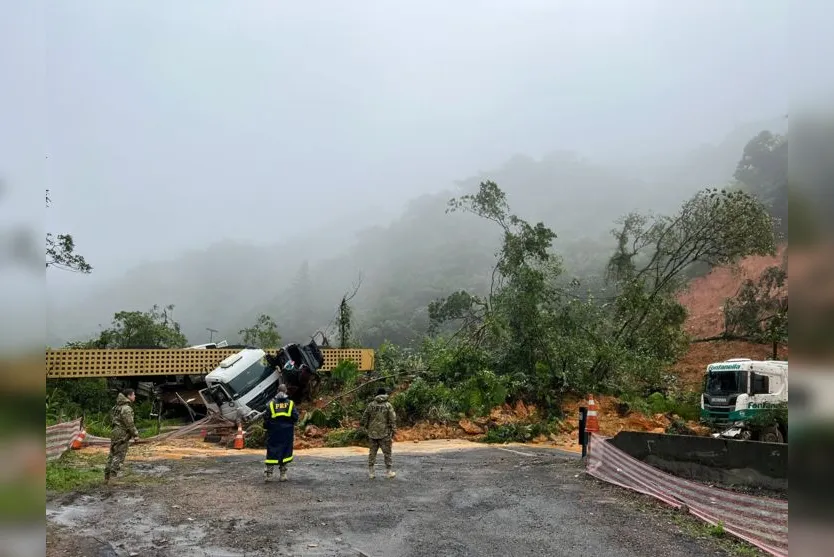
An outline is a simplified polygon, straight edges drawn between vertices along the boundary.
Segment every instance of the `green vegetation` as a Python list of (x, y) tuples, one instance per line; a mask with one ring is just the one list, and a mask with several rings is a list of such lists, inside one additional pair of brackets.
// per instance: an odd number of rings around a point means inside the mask
[(762, 273), (757, 282), (749, 279), (742, 284), (734, 298), (727, 300), (724, 307), (725, 321), (725, 335), (729, 338), (743, 339), (771, 345), (773, 359), (778, 358), (778, 346), (788, 342), (788, 309), (787, 270), (787, 256), (782, 265), (769, 267)]
[[(50, 492), (82, 492), (89, 491), (103, 485), (104, 481), (103, 471), (109, 454), (105, 452), (99, 452), (88, 454), (80, 454), (74, 451), (67, 451), (59, 459), (46, 463), (46, 490)], [(134, 485), (138, 483), (146, 484), (164, 481), (158, 477), (141, 476), (132, 472), (128, 462), (120, 471), (119, 478), (129, 478), (130, 483)], [(43, 508), (43, 498), (40, 499), (41, 513)]]
[(359, 366), (354, 362), (346, 360), (341, 360), (330, 372), (330, 378), (331, 388), (336, 389), (349, 389), (355, 386), (356, 382), (360, 375)]
[(264, 313), (258, 316), (255, 324), (247, 328), (239, 330), (243, 344), (260, 348), (275, 348), (280, 346), (281, 342), (281, 337), (278, 331), (275, 321), (269, 316)]
[(369, 447), (367, 432), (361, 429), (351, 428), (331, 430), (325, 436), (325, 446), (330, 447), (357, 446)]
[(68, 343), (67, 348), (81, 349), (86, 348), (179, 348), (187, 346), (187, 340), (181, 329), (180, 324), (173, 319), (174, 304), (161, 307), (155, 305), (147, 312), (133, 311), (120, 311), (115, 314), (110, 327), (101, 331), (97, 338), (85, 341)]
[[(92, 435), (109, 437), (111, 422), (110, 411), (114, 405), (119, 388), (118, 384), (112, 385), (105, 378), (86, 378), (67, 380), (46, 380), (46, 413), (47, 425), (83, 417), (87, 432)], [(132, 311), (122, 311), (115, 314), (110, 327), (101, 331), (97, 337), (89, 340), (68, 343), (67, 348), (75, 349), (110, 348), (179, 348), (187, 345), (187, 340), (178, 323), (173, 318), (174, 305), (162, 307), (154, 306), (146, 312)], [(135, 422), (142, 438), (156, 435), (160, 427), (174, 423), (152, 417), (152, 402), (137, 400), (134, 409)]]
[(788, 403), (780, 403), (768, 408), (762, 409), (752, 416), (746, 423), (753, 429), (762, 429), (771, 426), (778, 426), (784, 432), (788, 431), (789, 418)]
[(647, 415), (662, 414), (674, 414), (685, 420), (695, 421), (699, 419), (700, 413), (700, 392), (688, 392), (665, 395), (659, 392), (655, 392), (648, 396), (644, 402), (633, 398), (631, 399), (631, 403), (639, 411)]
[(88, 456), (82, 456), (72, 451), (67, 451), (61, 458), (47, 463), (46, 470), (46, 490), (57, 492), (84, 491), (103, 484), (103, 474), (104, 466), (108, 457), (107, 453), (99, 453)]
[(764, 557), (766, 554), (754, 546), (746, 542), (726, 534), (723, 524), (711, 525), (691, 516), (675, 513), (671, 515), (673, 521), (681, 530), (694, 537), (711, 539), (718, 544), (720, 548), (727, 552), (727, 554), (736, 557)]
[[(680, 392), (668, 371), (689, 346), (683, 326), (688, 314), (676, 299), (691, 277), (717, 265), (733, 264), (750, 255), (775, 254), (778, 228), (772, 219), (782, 201), (783, 138), (760, 133), (749, 142), (736, 169), (736, 185), (698, 190), (675, 206), (667, 202), (668, 215), (630, 213), (620, 218), (622, 202), (594, 204), (595, 218), (571, 222), (561, 205), (540, 207), (546, 180), (536, 182), (536, 191), (513, 189), (513, 198), (492, 179), (461, 183), (463, 194), (445, 201), (432, 195), (412, 204), (405, 219), (385, 231), (375, 230), (379, 249), (388, 255), (368, 289), (337, 292), (330, 300), (341, 299), (336, 316), (330, 307), (326, 318), (311, 310), (314, 299), (325, 298), (307, 261), (302, 261), (294, 279), (287, 286), (280, 314), (309, 335), (316, 323), (328, 318), (337, 327), (340, 346), (379, 344), (376, 374), (367, 376), (346, 360), (331, 371), (321, 393), (338, 397), (328, 407), (305, 415), (300, 425), (334, 428), (326, 443), (344, 443), (367, 402), (381, 385), (392, 392), (391, 400), (403, 425), (425, 420), (444, 424), (486, 416), (495, 406), (521, 401), (540, 410), (537, 420), (560, 419), (564, 397), (592, 393), (620, 396), (624, 411), (673, 414), (684, 420), (698, 419), (698, 394)], [(787, 301), (776, 292), (786, 279), (784, 268), (775, 270), (746, 285), (728, 306), (728, 325), (735, 334), (765, 342), (787, 340)], [(111, 325), (95, 338), (71, 347), (183, 347), (187, 341), (173, 315), (173, 305), (146, 311), (117, 312)], [(49, 382), (46, 413), (52, 421), (85, 415), (90, 433), (106, 434), (114, 394), (102, 380)], [(494, 175), (509, 182), (535, 167), (548, 176), (557, 169), (588, 169), (580, 163), (556, 157), (539, 163), (520, 158)], [(239, 330), (246, 343), (267, 348), (281, 342), (274, 312), (260, 314), (253, 325)], [(533, 422), (488, 429), (489, 442), (530, 438), (549, 431), (549, 424)], [(555, 229), (592, 229), (565, 249)], [(139, 428), (152, 430), (150, 407), (137, 406)], [(399, 245), (415, 246), (414, 238), (422, 239), (419, 250), (399, 253)], [(602, 238), (602, 230), (616, 219), (609, 241)], [(545, 224), (538, 216), (558, 214), (564, 217)], [(338, 274), (347, 281), (355, 271), (351, 266)], [(256, 445), (260, 434), (253, 430), (248, 438)], [(516, 207), (538, 218), (527, 220)], [(375, 304), (367, 305), (369, 289)], [(603, 173), (593, 179), (611, 178)]]
[[(47, 425), (68, 421), (83, 416), (85, 429), (89, 435), (109, 437), (111, 430), (111, 419), (110, 412), (115, 403), (117, 390), (109, 388), (104, 378), (88, 379), (47, 380), (46, 417)], [(179, 421), (174, 419), (162, 420), (152, 416), (152, 405), (150, 400), (137, 400), (134, 409), (134, 419), (141, 438), (146, 438), (156, 436), (162, 427), (180, 425)]]
[(499, 226), (503, 238), (492, 273), (492, 285), (485, 296), (460, 291), (430, 304), (429, 313), (434, 329), (447, 336), (447, 348), (429, 361), (430, 386), (420, 391), (427, 404), (437, 407), (439, 400), (448, 400), (441, 386), (493, 376), (498, 379), (480, 387), (495, 396), (504, 395), (530, 402), (548, 411), (559, 411), (563, 394), (592, 392), (618, 394), (629, 392), (649, 393), (669, 387), (664, 372), (682, 353), (688, 340), (682, 329), (686, 313), (675, 297), (685, 283), (684, 271), (698, 263), (713, 265), (732, 263), (748, 255), (775, 253), (774, 237), (768, 214), (762, 204), (741, 191), (704, 190), (685, 202), (676, 216), (648, 218), (629, 214), (614, 233), (617, 248), (609, 263), (607, 280), (614, 296), (606, 305), (589, 298), (582, 299), (559, 285), (560, 261), (550, 250), (555, 234), (542, 223), (530, 224), (511, 212), (503, 191), (493, 182), (483, 182), (478, 193), (449, 201), (450, 211), (468, 211)]
[(492, 444), (497, 443), (505, 443), (516, 442), (523, 443), (528, 442), (541, 435), (547, 435), (553, 431), (549, 424), (545, 423), (512, 423), (502, 425), (489, 429), (482, 440), (483, 442)]

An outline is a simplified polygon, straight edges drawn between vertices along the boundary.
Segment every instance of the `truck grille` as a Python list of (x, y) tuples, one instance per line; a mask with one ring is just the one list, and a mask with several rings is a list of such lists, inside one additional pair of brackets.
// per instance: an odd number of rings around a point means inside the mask
[(275, 381), (267, 388), (246, 404), (251, 410), (256, 410), (260, 412), (264, 411), (269, 401), (276, 396), (279, 384), (279, 382)]
[(734, 406), (721, 406), (704, 404), (704, 408), (711, 419), (718, 423), (729, 423), (729, 413), (733, 410)]

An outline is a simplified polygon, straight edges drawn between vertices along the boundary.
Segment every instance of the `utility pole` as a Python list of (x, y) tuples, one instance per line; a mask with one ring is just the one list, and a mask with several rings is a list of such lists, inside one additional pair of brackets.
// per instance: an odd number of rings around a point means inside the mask
[(213, 342), (213, 334), (217, 332), (218, 332), (218, 330), (210, 328), (206, 328), (206, 330), (210, 332), (210, 338), (209, 342)]

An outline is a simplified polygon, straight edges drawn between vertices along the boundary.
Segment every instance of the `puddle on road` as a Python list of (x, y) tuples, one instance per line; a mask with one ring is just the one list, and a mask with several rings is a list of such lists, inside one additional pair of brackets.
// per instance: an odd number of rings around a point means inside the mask
[(83, 522), (87, 518), (96, 514), (101, 510), (96, 507), (102, 502), (98, 499), (88, 495), (84, 495), (75, 499), (73, 503), (64, 505), (56, 504), (48, 504), (46, 508), (46, 518), (56, 524), (63, 526), (76, 526)]
[(153, 476), (162, 476), (167, 474), (171, 471), (171, 467), (166, 465), (156, 465), (148, 463), (141, 463), (137, 462), (132, 464), (132, 471), (139, 474)]

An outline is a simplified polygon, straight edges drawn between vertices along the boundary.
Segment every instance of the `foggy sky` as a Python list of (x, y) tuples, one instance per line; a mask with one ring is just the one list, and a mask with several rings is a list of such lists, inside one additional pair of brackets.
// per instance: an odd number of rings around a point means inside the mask
[[(560, 148), (601, 160), (680, 150), (718, 139), (736, 124), (786, 113), (790, 86), (783, 77), (788, 66), (787, 1), (712, 2), (647, 0), (594, 2), (518, 1), (324, 2), (112, 2), (103, 1), (49, 2), (40, 14), (23, 5), (9, 7), (23, 24), (8, 30), (3, 40), (18, 52), (17, 66), (34, 68), (28, 85), (42, 84), (43, 114), (11, 110), (11, 130), (44, 123), (46, 168), (27, 177), (46, 180), (55, 204), (46, 213), (47, 230), (70, 233), (95, 270), (91, 277), (58, 272), (46, 273), (51, 298), (91, 287), (125, 272), (139, 261), (173, 257), (181, 251), (231, 239), (267, 244), (329, 227), (341, 215), (355, 215), (354, 226), (395, 216), (407, 200), (502, 163), (517, 152), (537, 157)], [(4, 142), (6, 176), (20, 176), (19, 140)], [(0, 90), (2, 104), (18, 102), (28, 94), (23, 91)]]
[[(52, 4), (46, 12), (46, 79), (48, 98), (50, 172), (56, 204), (47, 214), (52, 229), (71, 231), (101, 278), (121, 271), (135, 259), (154, 258), (228, 238), (270, 242), (309, 224), (299, 212), (316, 214), (322, 222), (342, 211), (376, 206), (393, 211), (416, 194), (437, 189), (519, 152), (537, 156), (558, 147), (591, 154), (711, 140), (737, 122), (783, 112), (788, 94), (778, 77), (785, 64), (785, 2), (730, 3), (729, 7), (711, 3), (603, 2), (594, 7), (563, 2), (422, 2), (408, 6), (386, 2), (247, 3), (201, 2), (77, 2)], [(51, 274), (50, 283), (72, 279), (66, 275)]]

